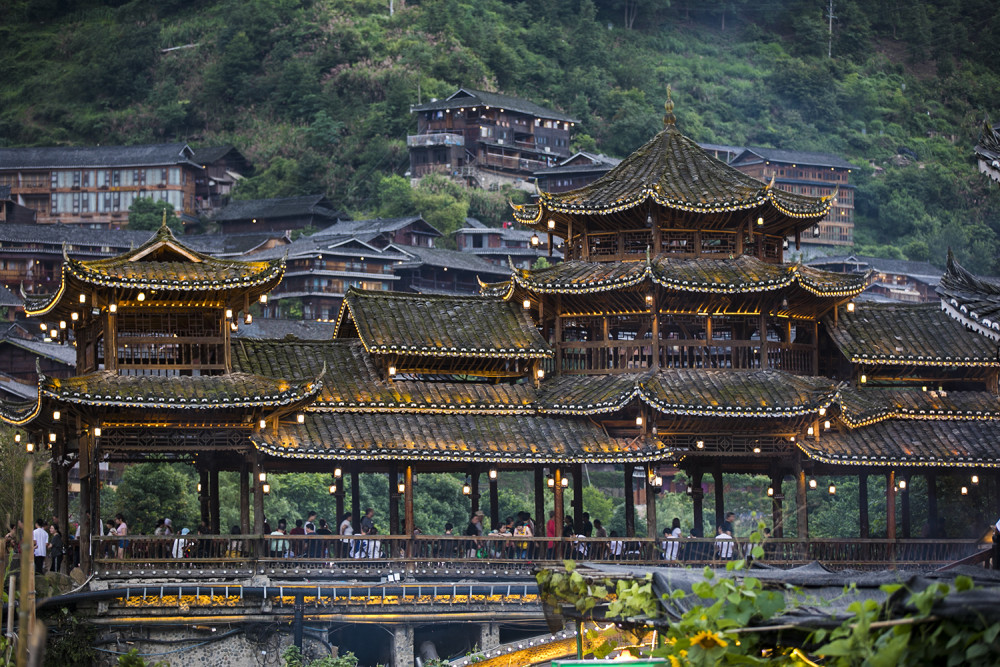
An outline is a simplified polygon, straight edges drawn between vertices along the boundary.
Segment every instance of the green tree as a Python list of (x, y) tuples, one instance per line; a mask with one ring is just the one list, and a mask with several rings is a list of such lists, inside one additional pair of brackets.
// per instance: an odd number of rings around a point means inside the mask
[(173, 464), (162, 462), (147, 462), (130, 466), (125, 471), (117, 488), (115, 510), (125, 515), (130, 531), (136, 533), (151, 533), (159, 518), (170, 518), (180, 525), (195, 525), (197, 509), (191, 480)]
[(129, 230), (143, 230), (154, 231), (158, 229), (162, 223), (165, 213), (168, 226), (176, 233), (183, 233), (181, 222), (175, 215), (173, 205), (165, 201), (142, 197), (137, 197), (129, 208), (128, 225)]

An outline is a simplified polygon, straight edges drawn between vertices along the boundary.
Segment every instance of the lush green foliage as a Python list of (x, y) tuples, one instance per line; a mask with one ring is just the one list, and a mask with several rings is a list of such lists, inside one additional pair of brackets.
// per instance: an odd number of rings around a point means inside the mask
[[(500, 90), (569, 112), (577, 118), (574, 147), (624, 156), (657, 131), (666, 84), (673, 83), (680, 128), (698, 141), (837, 153), (856, 163), (857, 249), (943, 263), (947, 245), (974, 271), (997, 271), (1000, 192), (978, 175), (968, 155), (1000, 86), (1000, 26), (991, 0), (913, 0), (889, 3), (837, 2), (832, 35), (816, 0), (668, 2), (661, 0), (557, 0), (541, 3), (507, 3), (500, 0), (412, 0), (389, 17), (387, 3), (369, 0), (215, 0), (205, 3), (80, 0), (73, 2), (6, 0), (0, 34), (0, 141), (12, 145), (105, 144), (186, 140), (197, 146), (231, 141), (257, 165), (257, 174), (241, 183), (239, 197), (261, 197), (326, 192), (338, 206), (362, 216), (393, 209), (404, 200), (392, 179), (409, 168), (404, 137), (415, 129), (409, 105), (450, 94), (460, 85)], [(493, 220), (506, 216), (501, 200), (480, 207), (477, 194), (429, 189), (409, 196), (411, 205), (449, 230), (464, 211)]]
[(297, 647), (293, 645), (285, 649), (282, 654), (282, 658), (285, 662), (285, 667), (356, 667), (358, 660), (352, 652), (347, 652), (342, 656), (335, 657), (331, 656), (327, 656), (313, 660), (309, 660), (303, 656), (301, 650)]
[(135, 199), (129, 209), (128, 222), (129, 229), (136, 230), (148, 230), (153, 231), (158, 230), (165, 218), (169, 227), (176, 233), (183, 233), (181, 223), (174, 213), (174, 209), (171, 203), (150, 198), (139, 197)]

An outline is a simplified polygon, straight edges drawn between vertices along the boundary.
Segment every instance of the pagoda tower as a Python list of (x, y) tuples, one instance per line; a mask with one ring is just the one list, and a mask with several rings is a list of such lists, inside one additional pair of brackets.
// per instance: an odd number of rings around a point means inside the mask
[[(555, 353), (545, 369), (550, 376), (539, 392), (540, 409), (549, 414), (585, 415), (600, 422), (610, 435), (645, 444), (646, 461), (669, 461), (687, 470), (693, 481), (696, 528), (702, 525), (701, 479), (706, 472), (716, 477), (718, 523), (722, 521), (721, 472), (754, 472), (772, 476), (777, 533), (781, 535), (781, 478), (795, 473), (800, 483), (800, 532), (805, 522), (803, 455), (795, 438), (819, 438), (839, 395), (840, 385), (821, 375), (819, 320), (864, 290), (868, 277), (824, 272), (783, 261), (786, 241), (812, 229), (829, 210), (834, 198), (812, 198), (775, 189), (716, 160), (678, 130), (668, 90), (663, 130), (604, 176), (584, 188), (558, 194), (540, 192), (537, 203), (515, 207), (514, 218), (539, 233), (563, 239), (564, 263), (537, 270), (514, 270), (511, 281), (484, 286), (484, 291), (520, 303), (532, 316)], [(650, 527), (655, 526), (655, 504), (648, 502)], [(655, 464), (645, 473), (655, 483)]]
[[(193, 462), (201, 476), (202, 515), (219, 531), (218, 478), (219, 470), (242, 470), (242, 530), (249, 532), (249, 474), (258, 459), (250, 434), (278, 427), (280, 421), (296, 422), (296, 412), (312, 401), (323, 384), (315, 374), (305, 378), (267, 377), (234, 369), (230, 337), (241, 321), (250, 322), (250, 304), (262, 301), (283, 277), (284, 261), (249, 262), (216, 259), (184, 247), (164, 224), (147, 243), (117, 257), (92, 261), (65, 259), (59, 288), (51, 295), (26, 296), (25, 313), (42, 321), (39, 326), (56, 339), (76, 345), (77, 375), (63, 380), (40, 376), (37, 401), (18, 406), (4, 405), (3, 420), (26, 429), (28, 448), (51, 448), (58, 517), (67, 526), (66, 478), (69, 467), (79, 464), (81, 497), (81, 542), (88, 545), (94, 522), (99, 515), (99, 462), (108, 459), (126, 462), (153, 459)], [(262, 522), (263, 499), (259, 489), (255, 497), (256, 522)], [(83, 551), (83, 569), (90, 571), (89, 553)]]

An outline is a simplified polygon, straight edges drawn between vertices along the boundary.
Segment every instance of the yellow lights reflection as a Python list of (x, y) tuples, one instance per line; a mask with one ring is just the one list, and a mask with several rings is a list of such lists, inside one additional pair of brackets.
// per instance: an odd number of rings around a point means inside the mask
[(202, 492), (202, 485), (203, 484), (199, 483), (197, 485), (197, 491), (200, 495)]

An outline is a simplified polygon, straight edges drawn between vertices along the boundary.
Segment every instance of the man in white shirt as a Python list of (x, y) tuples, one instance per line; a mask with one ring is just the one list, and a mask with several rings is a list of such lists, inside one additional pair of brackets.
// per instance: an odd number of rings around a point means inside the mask
[(723, 560), (728, 560), (732, 559), (734, 550), (734, 544), (732, 535), (725, 531), (723, 526), (719, 526), (717, 530), (718, 532), (716, 539), (716, 548), (719, 558)]
[(47, 554), (48, 536), (48, 532), (45, 527), (44, 520), (38, 519), (35, 523), (35, 529), (33, 530), (35, 573), (44, 573), (44, 562)]

